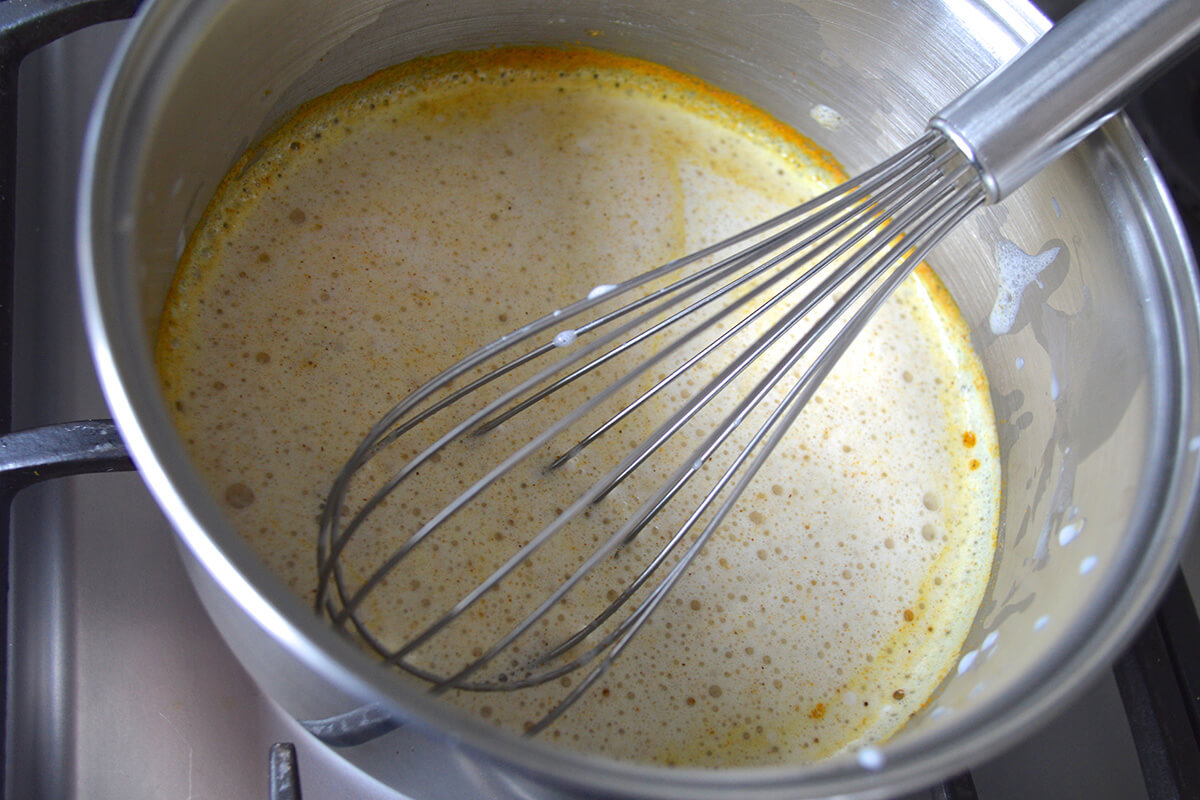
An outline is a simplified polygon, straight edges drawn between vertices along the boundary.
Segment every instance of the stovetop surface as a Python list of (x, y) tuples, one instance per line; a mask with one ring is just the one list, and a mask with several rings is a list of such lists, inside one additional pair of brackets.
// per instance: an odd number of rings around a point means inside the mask
[[(129, 800), (267, 797), (267, 751), (274, 741), (296, 742), (305, 799), (401, 797), (348, 766), (269, 702), (248, 678), (208, 620), (183, 569), (170, 528), (135, 474), (69, 478), (24, 491), (14, 504), (11, 681), (8, 743), (11, 798), (122, 798)], [(109, 415), (93, 374), (78, 307), (73, 240), (75, 184), (83, 131), (102, 70), (124, 23), (111, 23), (76, 33), (26, 58), (21, 73), (14, 404), (16, 428)], [(982, 800), (1088, 797), (1097, 800), (1136, 800), (1147, 797), (1124, 713), (1112, 676), (1107, 674), (1061, 714), (1006, 753), (971, 770)], [(398, 745), (397, 759), (414, 774), (414, 798), (457, 797), (442, 778), (463, 764), (404, 763), (406, 749)]]

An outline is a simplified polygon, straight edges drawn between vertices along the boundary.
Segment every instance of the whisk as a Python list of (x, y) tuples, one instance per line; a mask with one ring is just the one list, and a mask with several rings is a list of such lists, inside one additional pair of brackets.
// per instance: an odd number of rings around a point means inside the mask
[[(1200, 35), (1200, 2), (1092, 0), (1075, 11), (1018, 57), (932, 117), (926, 133), (906, 149), (843, 185), (752, 229), (616, 285), (597, 287), (585, 297), (501, 337), (435, 376), (388, 411), (363, 439), (332, 485), (319, 522), (317, 607), (339, 628), (352, 630), (386, 662), (429, 683), (433, 691), (510, 691), (540, 686), (585, 671), (526, 733), (542, 732), (595, 684), (633, 640), (697, 557), (838, 359), (884, 301), (938, 242), (980, 205), (997, 202), (1115, 113), (1132, 90)], [(483, 612), (501, 585), (532, 565), (535, 555), (568, 539), (579, 552), (567, 574), (543, 597), (531, 597), (502, 620)], [(438, 552), (439, 542), (483, 577), (468, 591), (438, 606), (420, 587), (427, 574), (410, 568), (418, 553)], [(406, 509), (408, 526), (381, 538), (365, 531), (417, 483), (441, 492), (446, 504), (432, 514)], [(377, 631), (378, 610), (368, 612), (382, 585), (407, 583), (403, 614), (425, 615), (398, 639)], [(522, 536), (501, 531), (522, 524), (491, 519), (487, 498), (500, 491), (526, 498), (536, 523)], [(560, 506), (549, 508), (543, 488), (589, 456), (598, 459)], [(619, 518), (586, 522), (604, 536), (569, 533), (608, 507), (619, 488), (626, 492)], [(598, 605), (569, 602), (608, 571), (618, 574)], [(365, 573), (346, 564), (346, 553), (359, 546), (375, 561)], [(446, 632), (467, 625), (472, 646), (460, 653)], [(639, 420), (651, 431), (610, 456)], [(568, 618), (566, 633), (549, 625), (550, 613)], [(512, 539), (511, 553), (478, 542)], [(521, 441), (509, 451), (494, 445), (515, 436)], [(634, 559), (625, 554), (649, 541)]]

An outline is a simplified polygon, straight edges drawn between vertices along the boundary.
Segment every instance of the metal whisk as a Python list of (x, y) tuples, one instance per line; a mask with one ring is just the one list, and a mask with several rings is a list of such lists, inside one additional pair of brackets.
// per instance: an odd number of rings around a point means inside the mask
[[(978, 206), (1001, 199), (1115, 113), (1133, 88), (1200, 34), (1200, 3), (1171, 0), (1126, 4), (1116, 0), (1091, 0), (1010, 63), (934, 116), (926, 133), (906, 149), (855, 179), (762, 225), (617, 285), (597, 287), (586, 297), (507, 334), (442, 372), (396, 405), (368, 433), (333, 483), (319, 524), (317, 608), (339, 628), (350, 628), (389, 663), (430, 683), (433, 690), (508, 691), (546, 685), (588, 668), (526, 733), (533, 735), (550, 725), (604, 674), (680, 580), (839, 358), (877, 309), (937, 243)], [(572, 564), (544, 597), (502, 593), (547, 550), (574, 553)], [(481, 577), (462, 596), (429, 597), (429, 569)], [(495, 493), (528, 498), (529, 522), (493, 518)], [(404, 491), (417, 484), (444, 497), (444, 505), (432, 513), (406, 507)], [(397, 611), (377, 607), (384, 585), (401, 586), (403, 627), (380, 634), (380, 619), (393, 626)], [(366, 569), (348, 564), (346, 555), (357, 547)], [(548, 485), (564, 504), (545, 509)], [(651, 433), (623, 441), (639, 423)], [(384, 514), (393, 531), (372, 532)], [(509, 438), (520, 442), (507, 451), (494, 443)], [(463, 653), (445, 642), (472, 641)], [(456, 626), (470, 635), (446, 636)]]

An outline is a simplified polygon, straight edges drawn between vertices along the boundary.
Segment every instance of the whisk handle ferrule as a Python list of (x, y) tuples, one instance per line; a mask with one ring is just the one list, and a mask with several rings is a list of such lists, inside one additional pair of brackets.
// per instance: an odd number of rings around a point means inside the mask
[(990, 203), (1001, 200), (1116, 114), (1133, 93), (1200, 40), (1200, 0), (1088, 0), (1006, 64), (938, 112), (930, 121), (930, 128), (938, 130), (954, 143), (978, 170)]

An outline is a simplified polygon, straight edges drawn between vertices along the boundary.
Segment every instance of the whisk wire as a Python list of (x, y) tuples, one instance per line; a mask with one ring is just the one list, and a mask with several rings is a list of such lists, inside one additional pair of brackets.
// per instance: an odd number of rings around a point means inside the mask
[[(614, 348), (595, 360), (560, 379), (477, 428), (475, 434), (486, 433), (559, 390), (641, 343), (726, 296), (816, 244), (818, 249), (806, 254), (809, 259), (814, 259), (837, 244), (840, 238), (851, 234), (848, 224), (878, 225), (885, 223), (876, 215), (861, 212), (857, 217), (838, 216), (845, 210), (866, 204), (869, 210), (893, 199), (893, 194), (910, 186), (912, 179), (911, 171), (925, 166), (919, 161), (914, 161), (882, 187), (875, 196), (869, 196), (866, 189), (859, 187), (841, 197), (838, 203), (832, 204), (800, 222), (806, 230), (818, 222), (826, 223), (797, 241), (795, 224), (720, 262), (718, 271), (722, 278), (735, 273), (748, 264), (753, 264), (785, 244), (786, 249), (730, 282)], [(577, 329), (576, 335), (586, 335), (616, 315), (615, 313)], [(821, 264), (803, 274), (820, 272)], [(721, 249), (731, 245), (727, 239)]]
[[(443, 508), (413, 535), (391, 558), (387, 559), (349, 599), (342, 597), (343, 606), (334, 619), (339, 625), (404, 557), (438, 527), (516, 464), (571, 423), (680, 348), (701, 332), (697, 329), (685, 333), (668, 348), (651, 358), (600, 394), (520, 449)], [(570, 364), (582, 360), (645, 323), (678, 300), (669, 300), (613, 331), (579, 352), (567, 356), (504, 394), (445, 433), (436, 441), (402, 467), (393, 477), (370, 498), (348, 523), (332, 549), (334, 559), (365, 520), (404, 480), (436, 453), (469, 430), (478, 430), (477, 424), (514, 399)], [(728, 291), (726, 287), (669, 318), (652, 329), (656, 331), (694, 311), (700, 305)], [(724, 273), (709, 274), (707, 280), (692, 284), (682, 296), (696, 294), (724, 277)], [(746, 304), (785, 276), (781, 273), (762, 285), (755, 287), (742, 299), (741, 304)], [(594, 500), (600, 499), (643, 461), (645, 457), (631, 463)], [(866, 235), (874, 225), (881, 224), (877, 214), (876, 219), (850, 239), (856, 241)], [(754, 359), (742, 359), (742, 367), (731, 373), (722, 387)], [(735, 305), (718, 312), (718, 318), (730, 315), (737, 309)], [(833, 259), (827, 257), (810, 272), (815, 274)], [(738, 268), (745, 259), (739, 257), (725, 260)], [(792, 289), (807, 280), (807, 271), (793, 285)], [(455, 607), (453, 614), (456, 618), (469, 604), (461, 608)], [(786, 231), (775, 238), (785, 240), (792, 232)], [(824, 246), (833, 248), (839, 241), (835, 238)], [(414, 641), (424, 643), (428, 637), (418, 636)], [(439, 626), (438, 630), (453, 621), (452, 617)], [(534, 541), (539, 545), (546, 540), (537, 536)], [(761, 248), (752, 248), (752, 255), (757, 256)], [(787, 252), (792, 255), (800, 248), (794, 247)], [(485, 585), (490, 588), (494, 583), (486, 580)], [(704, 403), (693, 403), (697, 410)], [(643, 448), (644, 455), (654, 448)], [(778, 264), (774, 258), (768, 265)]]
[[(667, 503), (697, 471), (697, 465), (705, 462), (727, 437), (740, 425), (746, 414), (760, 403), (766, 391), (770, 391), (780, 377), (794, 366), (820, 334), (819, 330), (810, 334), (797, 348), (792, 358), (762, 380), (759, 393), (746, 398), (741, 407), (719, 427), (720, 435), (716, 435), (700, 450), (693, 454), (695, 459), (691, 466), (682, 469), (663, 496), (647, 504), (650, 512), (640, 512), (630, 520), (638, 527), (642, 526)], [(582, 630), (551, 651), (550, 656), (559, 654), (585, 638), (610, 616), (648, 579), (695, 521), (694, 516), (660, 552), (643, 573), (606, 609)], [(746, 356), (748, 363), (811, 310), (811, 306), (802, 305), (796, 308), (790, 318), (779, 323), (771, 334), (764, 336)], [(865, 251), (854, 261), (845, 266), (842, 273), (830, 276), (813, 302), (817, 302), (865, 262), (869, 261), (886, 242), (879, 242), (876, 247)], [(543, 614), (597, 562), (598, 558), (582, 566), (573, 579), (565, 583), (551, 600), (532, 614), (529, 623), (533, 622)], [(862, 288), (852, 291), (846, 300), (826, 316), (826, 321), (836, 320), (845, 309), (881, 273), (878, 269), (862, 280)], [(492, 657), (512, 640), (505, 638), (497, 648), (484, 656), (483, 662)], [(710, 387), (714, 394), (723, 387), (724, 382), (719, 377)], [(655, 446), (650, 440), (642, 450), (643, 455)], [(528, 626), (519, 626), (513, 633), (518, 634)], [(907, 220), (898, 217), (896, 224), (904, 224)], [(699, 397), (699, 404), (707, 403), (707, 398)], [(704, 503), (697, 513), (707, 507)], [(890, 261), (885, 258), (883, 267)], [(676, 420), (681, 426), (684, 420)], [(779, 294), (785, 295), (790, 289)]]
[[(541, 344), (404, 420), (405, 416), (436, 391), (516, 343), (611, 298), (589, 298), (524, 327), (470, 357), (395, 406), (362, 442), (336, 482), (322, 518), (318, 602), (340, 626), (348, 621), (386, 660), (430, 682), (435, 693), (451, 689), (506, 690), (546, 683), (604, 656), (573, 691), (530, 729), (531, 736), (551, 723), (607, 670), (694, 559), (834, 361), (847, 330), (855, 331), (923, 255), (930, 230), (940, 237), (942, 215), (959, 216), (981, 201), (981, 193), (961, 192), (962, 171), (947, 172), (950, 153), (935, 154), (941, 139), (931, 133), (846, 191), (830, 193), (808, 218), (793, 210), (758, 228), (762, 235), (781, 219), (801, 221), (662, 289), (655, 290), (575, 330), (587, 334), (641, 309), (640, 313), (521, 382), (457, 423), (406, 463), (360, 507), (338, 535), (336, 529), (350, 478), (368, 461), (401, 435), (484, 385), (559, 348)], [(503, 474), (704, 330), (792, 276), (788, 284), (694, 354), (552, 463), (556, 469), (746, 327), (832, 266), (832, 271), (650, 436), (447, 611), (398, 648), (388, 648), (363, 625), (356, 612), (362, 601), (414, 548)], [(545, 599), (482, 654), (444, 678), (411, 663), (406, 658), (447, 627), (587, 507), (602, 499), (757, 359), (854, 274), (871, 267), (784, 356), (659, 489)], [(338, 557), (350, 539), (382, 501), (435, 454), (457, 439), (486, 432), (655, 334), (744, 287), (746, 292), (555, 422), (504, 459), (424, 523), (352, 593), (346, 586)], [(522, 636), (602, 561), (628, 542), (667, 505), (820, 338), (890, 268), (893, 272), (773, 411), (686, 520), (632, 582), (590, 622), (526, 666), (528, 674), (474, 682), (467, 680)], [(540, 669), (587, 640), (650, 580), (698, 523), (771, 430), (775, 431), (712, 517), (663, 578), (626, 618), (585, 652), (562, 666)], [(748, 233), (702, 250), (707, 258), (755, 234)], [(589, 357), (593, 360), (528, 396), (527, 392)], [(614, 295), (649, 283), (641, 278), (621, 283)], [(330, 581), (335, 585), (340, 610), (327, 598)], [(698, 257), (677, 260), (674, 265), (694, 263)], [(671, 306), (691, 300), (680, 312)]]
[[(701, 533), (655, 590), (622, 625), (588, 653), (593, 656), (621, 636), (606, 656), (579, 685), (526, 732), (532, 736), (549, 726), (594, 684), (612, 664), (668, 593), (732, 509), (734, 504), (786, 433), (833, 365), (873, 313), (937, 242), (984, 199), (981, 191), (948, 196), (908, 238), (915, 239), (914, 243), (897, 244), (878, 266), (860, 280), (847, 296), (863, 294), (897, 258), (909, 269), (895, 268), (883, 287), (869, 297), (859, 312), (839, 331), (831, 344), (797, 382), (734, 460), (667, 546), (674, 546), (712, 503), (767, 434), (770, 438)], [(843, 309), (830, 309), (825, 318), (832, 322), (842, 315)], [(656, 570), (665, 558), (665, 549), (647, 571)], [(627, 590), (613, 604), (624, 603), (633, 592)], [(572, 645), (583, 639), (577, 634), (563, 645)], [(793, 364), (803, 356), (794, 352), (787, 360)], [(567, 649), (561, 645), (552, 652), (556, 655)], [(639, 585), (648, 577), (644, 572), (638, 579)], [(606, 617), (616, 610), (611, 607), (602, 614)]]
[[(827, 265), (880, 225), (886, 224), (886, 217), (877, 213), (867, 215), (861, 232), (833, 254), (801, 273), (798, 279), (767, 301), (662, 378), (654, 385), (552, 462), (547, 469), (552, 470), (562, 465), (624, 419), (631, 415), (680, 376), (778, 305), (784, 299), (822, 271)], [(795, 259), (823, 235), (830, 235), (818, 248), (803, 254), (808, 259), (817, 258), (840, 242), (839, 237), (851, 236), (853, 229), (847, 227), (846, 219), (836, 219), (814, 235), (804, 239), (769, 261), (760, 268), (747, 273), (728, 288), (736, 288), (789, 259)], [(582, 370), (558, 382), (513, 411), (522, 410), (586, 371)], [(873, 201), (873, 208), (883, 206), (895, 198), (888, 194)], [(680, 312), (688, 316), (699, 303)], [(889, 187), (889, 192), (899, 191), (897, 187)], [(904, 184), (899, 187), (912, 190), (911, 186)], [(502, 419), (509, 419), (512, 414), (506, 414)], [(787, 267), (796, 265), (794, 260)], [(599, 362), (591, 362), (590, 368)]]
[[(730, 247), (762, 235), (783, 224), (808, 216), (820, 220), (863, 202), (871, 193), (907, 177), (940, 143), (940, 135), (930, 132), (906, 149), (859, 176), (857, 180), (740, 233), (615, 286), (611, 292), (587, 298), (568, 307), (564, 313), (554, 312), (490, 343), (423, 385), (391, 409), (370, 431), (335, 480), (322, 515), (317, 545), (318, 567), (317, 609), (324, 605), (330, 576), (337, 568), (339, 556), (363, 520), (403, 479), (403, 474), (364, 505), (335, 541), (333, 533), (340, 515), (350, 479), (374, 454), (437, 412), (449, 406), (488, 383), (537, 358), (559, 348), (547, 343), (465, 386), (403, 424), (400, 420), (430, 395), (510, 347), (604, 301), (633, 290)], [(632, 312), (672, 292), (738, 268), (736, 255), (679, 280), (670, 286), (633, 301), (580, 329), (586, 333)], [(414, 470), (425, 461), (419, 457), (412, 465)]]
[[(625, 479), (645, 461), (654, 450), (674, 434), (763, 354), (791, 330), (808, 314), (835, 291), (845, 280), (885, 246), (886, 240), (880, 239), (854, 259), (835, 268), (815, 290), (802, 298), (789, 312), (709, 382), (704, 389), (690, 400), (642, 446), (640, 454), (606, 489), (602, 496)], [(804, 271), (787, 287), (763, 305), (770, 309), (813, 277), (837, 262), (876, 230), (886, 224), (886, 218), (881, 214), (873, 214), (870, 222), (841, 242), (834, 240), (835, 248), (810, 269)], [(926, 186), (915, 186), (902, 200), (910, 199)], [(757, 398), (746, 408), (752, 408), (762, 398)], [(766, 309), (757, 309), (751, 314), (755, 316)], [(697, 463), (712, 454), (706, 453)]]
[[(411, 537), (392, 558), (388, 559), (362, 586), (350, 599), (343, 598), (343, 608), (335, 619), (340, 625), (365, 597), (408, 553), (454, 513), (516, 463), (558, 432), (552, 428), (513, 455), (444, 508)], [(347, 525), (335, 546), (336, 552), (331, 554), (331, 560), (337, 565), (336, 555), (368, 516), (406, 477), (418, 468), (431, 456), (487, 415), (496, 407), (501, 406), (528, 387), (542, 382), (546, 374), (558, 371), (557, 365), (531, 378), (453, 428), (408, 463), (383, 487), (372, 496)], [(474, 591), (466, 604), (459, 604), (449, 616), (409, 644), (418, 646), (451, 621), (483, 593)], [(650, 316), (646, 314), (634, 322), (624, 326), (590, 347), (590, 351), (601, 349), (610, 340), (618, 338)], [(578, 410), (576, 416), (580, 416), (640, 373), (635, 372), (596, 398), (594, 402)], [(530, 552), (553, 534), (555, 530), (548, 530), (545, 537), (540, 536), (531, 541)], [(585, 358), (590, 352), (583, 351), (559, 363)], [(644, 364), (641, 371), (648, 369), (660, 359), (656, 358)], [(484, 591), (494, 585), (494, 581), (486, 581), (481, 587)], [(529, 553), (522, 551), (515, 560), (522, 560)], [(570, 416), (562, 421), (562, 427), (574, 420)], [(675, 349), (683, 345), (685, 339), (675, 342)], [(403, 653), (411, 652), (415, 647), (411, 646), (403, 649)], [(502, 577), (509, 570), (504, 570), (494, 577)], [(715, 280), (711, 278), (700, 285), (707, 285)], [(633, 470), (626, 469), (624, 475)], [(752, 299), (756, 291), (747, 300)]]

